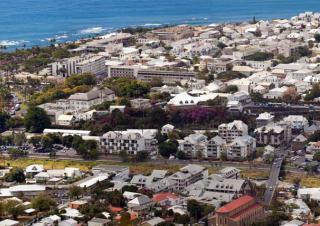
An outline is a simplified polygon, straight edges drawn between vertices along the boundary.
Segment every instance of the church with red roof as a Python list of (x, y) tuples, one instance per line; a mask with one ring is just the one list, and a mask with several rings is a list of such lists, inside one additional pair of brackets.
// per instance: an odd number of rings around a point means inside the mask
[(261, 220), (265, 217), (265, 213), (264, 208), (261, 204), (257, 202), (256, 198), (248, 195), (244, 195), (244, 196), (232, 201), (216, 210), (216, 214), (210, 219), (210, 225), (213, 226), (250, 226), (254, 222)]

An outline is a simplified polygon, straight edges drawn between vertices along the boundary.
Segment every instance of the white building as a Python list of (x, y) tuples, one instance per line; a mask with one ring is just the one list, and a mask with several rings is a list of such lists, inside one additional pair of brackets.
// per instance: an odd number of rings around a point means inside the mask
[(264, 126), (272, 122), (273, 122), (274, 118), (274, 115), (269, 114), (271, 113), (265, 112), (264, 113), (260, 113), (258, 117), (256, 118), (256, 122), (257, 126), (255, 127), (259, 127)]
[(84, 73), (91, 73), (97, 75), (106, 73), (105, 61), (105, 57), (102, 56), (89, 54), (89, 55), (78, 56), (64, 59), (50, 64), (50, 75), (57, 76), (67, 77), (73, 74)]
[(243, 136), (248, 135), (248, 126), (243, 122), (239, 120), (236, 120), (230, 123), (224, 123), (218, 126), (218, 132), (219, 136), (229, 142), (235, 139), (235, 138)]
[(228, 148), (227, 155), (227, 159), (241, 160), (248, 157), (249, 156), (253, 153), (255, 152), (256, 146), (256, 141), (253, 137), (249, 136), (245, 135), (247, 136), (238, 137), (232, 141)]
[(288, 88), (289, 87), (284, 86), (283, 87), (277, 88), (276, 88), (269, 90), (269, 92), (263, 95), (264, 98), (269, 99), (279, 99), (283, 98), (284, 94), (287, 92)]
[(198, 133), (194, 134), (191, 134), (183, 139), (184, 140), (178, 140), (179, 145), (178, 149), (184, 153), (187, 156), (191, 158), (195, 158), (196, 157), (200, 154), (202, 155), (205, 153), (207, 142), (207, 138), (205, 135)]
[(208, 177), (208, 170), (202, 166), (191, 164), (188, 165), (180, 169), (181, 170), (177, 172), (168, 177), (174, 181), (174, 190), (178, 191), (183, 189), (192, 184), (202, 179), (204, 179)]
[(84, 111), (85, 110), (89, 110), (92, 106), (101, 104), (106, 101), (113, 101), (115, 98), (115, 93), (111, 90), (107, 88), (99, 89), (96, 87), (86, 93), (78, 93), (71, 95), (68, 99), (69, 104), (71, 109)]
[(129, 154), (136, 154), (141, 151), (146, 151), (151, 152), (157, 150), (157, 141), (155, 137), (158, 131), (155, 129), (148, 129), (144, 130), (137, 130), (115, 131), (110, 131), (104, 134), (101, 139), (101, 148), (110, 154), (114, 153), (118, 153), (121, 151), (125, 151)]

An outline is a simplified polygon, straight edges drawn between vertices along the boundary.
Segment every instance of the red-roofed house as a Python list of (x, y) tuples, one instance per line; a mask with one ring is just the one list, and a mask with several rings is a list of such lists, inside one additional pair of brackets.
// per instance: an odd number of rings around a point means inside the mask
[(153, 201), (161, 206), (172, 206), (177, 205), (181, 203), (181, 198), (177, 195), (173, 193), (167, 192), (164, 192), (160, 193), (153, 195)]
[(227, 204), (216, 210), (216, 213), (213, 218), (210, 219), (210, 225), (213, 226), (250, 226), (252, 223), (265, 217), (264, 207), (260, 204), (259, 204), (255, 198), (251, 196), (245, 195)]

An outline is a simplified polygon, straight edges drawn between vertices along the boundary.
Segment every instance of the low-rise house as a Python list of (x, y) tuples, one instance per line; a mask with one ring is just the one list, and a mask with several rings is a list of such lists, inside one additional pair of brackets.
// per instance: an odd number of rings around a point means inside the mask
[(300, 199), (305, 200), (313, 200), (319, 202), (320, 202), (320, 188), (302, 188), (298, 189), (297, 193), (297, 197)]
[(88, 201), (84, 200), (76, 200), (69, 203), (69, 208), (75, 209), (79, 209), (88, 204)]
[(34, 175), (44, 171), (44, 169), (43, 165), (33, 164), (28, 166), (27, 166), (25, 170), (27, 176), (34, 176)]
[(237, 101), (228, 101), (227, 104), (227, 108), (229, 112), (242, 113), (243, 111), (243, 104), (242, 106), (241, 102)]
[(313, 124), (310, 126), (308, 126), (304, 128), (304, 135), (307, 137), (311, 136), (313, 134), (317, 131), (320, 130), (320, 126), (316, 123), (317, 124)]
[(305, 222), (295, 219), (290, 221), (285, 221), (281, 222), (281, 225), (284, 226), (304, 226), (305, 224)]
[(301, 134), (299, 135), (292, 140), (291, 146), (291, 150), (293, 151), (297, 151), (303, 149), (307, 145), (308, 141), (308, 139), (304, 136)]
[(152, 199), (154, 203), (159, 205), (161, 206), (168, 207), (182, 204), (182, 198), (175, 194), (170, 192), (162, 192), (160, 193), (154, 194)]
[(31, 198), (36, 196), (41, 193), (46, 191), (46, 187), (42, 185), (34, 184), (28, 184), (24, 185), (18, 185), (7, 188), (4, 188), (0, 189), (0, 197), (4, 198), (9, 197), (16, 197), (22, 194), (23, 194), (24, 197), (28, 197)]
[(116, 110), (121, 111), (119, 112), (124, 112), (126, 108), (126, 106), (124, 105), (110, 105), (109, 110), (110, 114), (111, 113)]
[(153, 205), (153, 201), (147, 196), (146, 195), (142, 195), (128, 202), (127, 204), (129, 211), (135, 212), (138, 213), (139, 216), (143, 216), (148, 214), (150, 210)]
[(103, 226), (112, 225), (112, 221), (109, 219), (98, 218), (94, 218), (89, 221), (88, 222), (88, 226)]
[(141, 226), (156, 226), (160, 224), (161, 223), (165, 222), (165, 220), (159, 217), (155, 217), (147, 221), (142, 223)]
[(249, 94), (246, 92), (241, 91), (237, 92), (230, 96), (229, 100), (232, 101), (238, 101), (242, 104), (245, 104), (251, 101), (250, 98)]
[(141, 109), (146, 109), (151, 107), (150, 99), (138, 98), (130, 100), (130, 104), (132, 108)]
[(161, 134), (167, 134), (173, 131), (175, 127), (174, 126), (170, 124), (165, 124), (167, 125), (162, 126), (161, 130)]
[(82, 180), (76, 182), (75, 185), (81, 188), (87, 188), (94, 187), (97, 183), (102, 182), (108, 179), (110, 175), (108, 174), (102, 174), (104, 173), (97, 175), (88, 177)]
[(291, 198), (293, 199), (286, 200), (284, 204), (292, 206), (291, 217), (294, 219), (307, 219), (308, 217), (311, 213), (311, 211), (307, 204), (301, 199)]
[(64, 126), (71, 126), (75, 121), (75, 117), (73, 115), (69, 115), (61, 114), (63, 115), (59, 115), (57, 119), (57, 125)]
[(253, 74), (255, 71), (256, 73), (256, 70), (248, 66), (234, 66), (232, 69), (232, 71), (238, 72), (248, 77), (249, 76)]
[(314, 153), (319, 152), (320, 150), (320, 141), (316, 142), (310, 142), (310, 144), (307, 148), (308, 150)]
[(258, 86), (255, 86), (252, 90), (253, 93), (257, 93), (262, 94), (262, 95), (267, 93), (268, 92), (268, 88), (264, 87), (266, 86), (260, 85), (256, 85)]
[(94, 175), (105, 174), (113, 175), (112, 180), (115, 181), (124, 181), (128, 179), (129, 179), (129, 173), (130, 175), (129, 168), (130, 167), (122, 166), (116, 166), (103, 164), (99, 164), (99, 165), (92, 167), (91, 171), (92, 171)]
[(5, 220), (0, 221), (0, 226), (17, 226), (21, 225), (19, 221), (17, 221), (9, 219), (5, 219)]
[(90, 136), (91, 131), (85, 130), (74, 130), (58, 129), (44, 129), (43, 133), (44, 135), (49, 134), (59, 134), (63, 136), (79, 136), (83, 137)]
[(237, 86), (238, 90), (241, 91), (245, 92), (250, 93), (254, 85), (254, 83), (247, 78), (243, 78), (239, 79), (235, 79), (227, 82), (227, 83), (229, 86), (232, 85)]
[(219, 175), (226, 179), (236, 179), (240, 178), (240, 170), (234, 167), (226, 167), (224, 168), (219, 171)]
[(283, 98), (283, 97), (287, 91), (288, 89), (288, 87), (284, 86), (279, 88), (274, 88), (270, 90), (269, 91), (269, 92), (263, 95), (264, 98), (269, 99), (279, 99)]

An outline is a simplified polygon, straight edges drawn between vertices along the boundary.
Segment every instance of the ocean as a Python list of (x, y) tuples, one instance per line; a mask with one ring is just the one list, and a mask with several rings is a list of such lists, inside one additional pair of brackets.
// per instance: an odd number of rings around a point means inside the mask
[(198, 25), (222, 22), (230, 22), (250, 20), (255, 16), (257, 20), (263, 19), (282, 18), (289, 18), (301, 12), (310, 11), (320, 11), (320, 7), (319, 0), (0, 0), (0, 45), (5, 45), (14, 48), (18, 48), (24, 45), (28, 46), (41, 45), (48, 45), (50, 39), (55, 39), (59, 42), (64, 42), (94, 35), (107, 33), (124, 27), (133, 26), (153, 26), (169, 24), (198, 24)]

